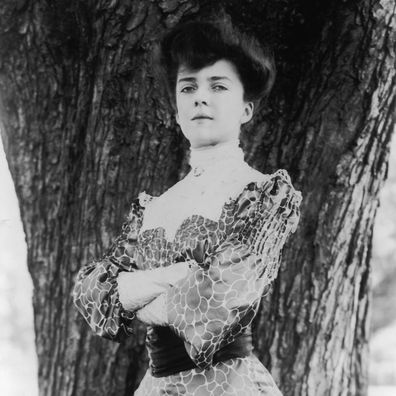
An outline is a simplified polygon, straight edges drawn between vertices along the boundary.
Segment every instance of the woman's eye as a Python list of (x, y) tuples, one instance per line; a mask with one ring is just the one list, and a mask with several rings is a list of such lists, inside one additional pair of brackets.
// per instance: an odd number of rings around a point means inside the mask
[(215, 85), (214, 87), (213, 85), (213, 90), (215, 91), (219, 91), (226, 90), (227, 88), (221, 85)]
[(193, 86), (186, 86), (182, 88), (180, 92), (185, 93), (191, 92), (194, 88)]

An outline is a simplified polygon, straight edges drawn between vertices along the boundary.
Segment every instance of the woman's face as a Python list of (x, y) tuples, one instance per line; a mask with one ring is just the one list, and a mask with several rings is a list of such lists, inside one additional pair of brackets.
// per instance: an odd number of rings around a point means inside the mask
[(244, 92), (243, 87), (233, 63), (226, 60), (220, 60), (215, 63), (202, 69), (193, 71), (183, 66), (179, 67), (176, 83), (176, 101), (177, 109), (176, 120), (185, 136), (190, 142), (192, 148), (198, 148), (217, 144), (239, 137), (241, 124), (248, 122), (253, 116), (253, 103), (243, 101)]

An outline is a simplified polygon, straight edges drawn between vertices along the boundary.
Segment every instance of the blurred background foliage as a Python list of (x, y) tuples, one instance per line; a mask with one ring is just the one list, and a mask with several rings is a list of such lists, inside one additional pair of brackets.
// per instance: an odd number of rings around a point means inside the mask
[[(0, 320), (2, 324), (0, 332), (0, 395), (15, 396), (38, 396), (37, 379), (37, 362), (34, 345), (34, 331), (32, 305), (32, 284), (26, 263), (26, 244), (13, 185), (2, 146), (0, 141), (0, 274)], [(396, 395), (396, 227), (396, 140), (395, 135), (392, 145), (388, 179), (381, 193), (381, 204), (377, 215), (374, 233), (372, 269), (371, 279), (372, 283), (372, 294), (370, 336), (370, 387), (369, 396), (379, 396)]]

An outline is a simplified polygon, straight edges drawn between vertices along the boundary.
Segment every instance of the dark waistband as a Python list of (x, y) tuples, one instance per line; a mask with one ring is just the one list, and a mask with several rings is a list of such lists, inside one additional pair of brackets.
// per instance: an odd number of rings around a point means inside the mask
[[(161, 327), (148, 327), (147, 332), (146, 343), (150, 360), (151, 374), (155, 377), (163, 377), (178, 373), (182, 371), (192, 369), (197, 367), (191, 359), (186, 351), (183, 340), (178, 337), (169, 327)], [(232, 342), (217, 351), (213, 357), (213, 363), (217, 363), (223, 361), (233, 358), (248, 356), (253, 351), (251, 330), (249, 326), (244, 333), (240, 335)]]

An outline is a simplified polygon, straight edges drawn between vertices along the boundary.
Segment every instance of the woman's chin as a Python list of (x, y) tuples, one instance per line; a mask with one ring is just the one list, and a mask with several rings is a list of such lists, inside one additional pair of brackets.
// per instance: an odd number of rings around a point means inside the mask
[(195, 148), (195, 149), (207, 147), (214, 146), (222, 142), (220, 141), (212, 138), (208, 139), (202, 139), (196, 140), (198, 139), (190, 140), (190, 144), (191, 148)]

